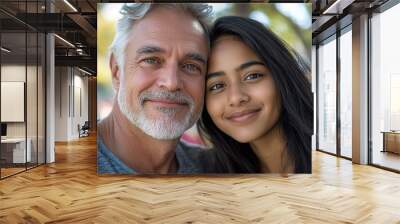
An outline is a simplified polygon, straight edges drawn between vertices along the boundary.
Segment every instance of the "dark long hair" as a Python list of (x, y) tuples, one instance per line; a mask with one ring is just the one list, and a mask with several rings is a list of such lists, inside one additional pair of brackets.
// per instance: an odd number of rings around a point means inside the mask
[[(239, 37), (260, 59), (270, 71), (281, 100), (281, 113), (278, 121), (284, 133), (287, 143), (287, 158), (294, 163), (294, 173), (311, 173), (311, 136), (313, 132), (313, 98), (311, 90), (311, 85), (307, 77), (310, 73), (309, 67), (301, 59), (292, 49), (285, 45), (281, 39), (259, 22), (251, 19), (234, 16), (228, 16), (217, 19), (214, 24), (210, 34), (211, 47), (216, 39), (223, 35), (233, 35)], [(241, 143), (235, 140), (223, 132), (215, 125), (206, 109), (204, 109), (197, 126), (200, 134), (212, 143), (215, 149), (215, 154), (213, 162), (215, 166), (213, 172), (250, 173), (254, 173), (261, 172), (261, 165), (259, 160), (248, 143)]]

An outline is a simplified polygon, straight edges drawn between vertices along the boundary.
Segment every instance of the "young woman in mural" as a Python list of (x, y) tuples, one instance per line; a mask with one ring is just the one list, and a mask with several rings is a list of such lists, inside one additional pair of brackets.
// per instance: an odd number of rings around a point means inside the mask
[(309, 70), (305, 63), (276, 36), (262, 24), (254, 20), (240, 17), (230, 16), (220, 18), (215, 22), (211, 32), (211, 52), (208, 64), (208, 71), (206, 79), (205, 109), (198, 124), (199, 132), (215, 147), (212, 165), (209, 172), (234, 173), (311, 173), (311, 136), (313, 132), (313, 98), (311, 90), (311, 85), (307, 77)]

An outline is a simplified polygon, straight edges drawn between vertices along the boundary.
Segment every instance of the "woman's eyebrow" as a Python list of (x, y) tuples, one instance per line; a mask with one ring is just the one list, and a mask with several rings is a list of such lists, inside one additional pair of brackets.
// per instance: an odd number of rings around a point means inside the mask
[(265, 66), (265, 64), (259, 61), (252, 60), (247, 62), (246, 62), (242, 64), (237, 68), (234, 70), (239, 71), (240, 71), (245, 69), (251, 66), (256, 65), (261, 65)]
[[(261, 65), (265, 66), (265, 64), (259, 61), (252, 60), (247, 62), (246, 62), (242, 64), (234, 70), (239, 71), (240, 71), (245, 69), (251, 66), (256, 65)], [(219, 72), (208, 73), (206, 76), (206, 80), (216, 77), (225, 75), (226, 74), (222, 71), (217, 71)]]
[(225, 73), (221, 71), (217, 71), (219, 72), (208, 73), (206, 76), (206, 80), (208, 80), (208, 79), (216, 77), (225, 75)]

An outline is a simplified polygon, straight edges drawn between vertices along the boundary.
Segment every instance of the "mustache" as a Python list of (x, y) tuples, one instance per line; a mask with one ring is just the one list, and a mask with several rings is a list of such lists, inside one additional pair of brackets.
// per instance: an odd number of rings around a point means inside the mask
[(190, 106), (194, 106), (194, 100), (189, 96), (179, 91), (175, 92), (173, 92), (162, 90), (155, 91), (153, 90), (146, 90), (141, 93), (138, 98), (139, 98), (139, 102), (143, 107), (144, 101), (149, 100), (167, 100), (176, 102), (182, 104), (186, 104)]

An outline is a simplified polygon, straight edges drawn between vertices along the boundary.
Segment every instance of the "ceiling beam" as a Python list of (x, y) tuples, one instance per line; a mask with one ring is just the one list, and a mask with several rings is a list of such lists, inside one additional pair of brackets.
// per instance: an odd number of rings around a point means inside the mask
[(78, 14), (67, 14), (67, 16), (83, 29), (87, 34), (90, 38), (96, 38), (97, 31), (96, 30), (82, 15)]
[(55, 65), (58, 66), (75, 66), (86, 67), (93, 71), (96, 71), (97, 65), (97, 61), (95, 57), (87, 56), (55, 56)]
[(342, 14), (344, 10), (345, 9), (355, 1), (356, 0), (337, 0), (333, 2), (321, 13), (326, 15), (329, 14), (333, 15), (338, 14)]

